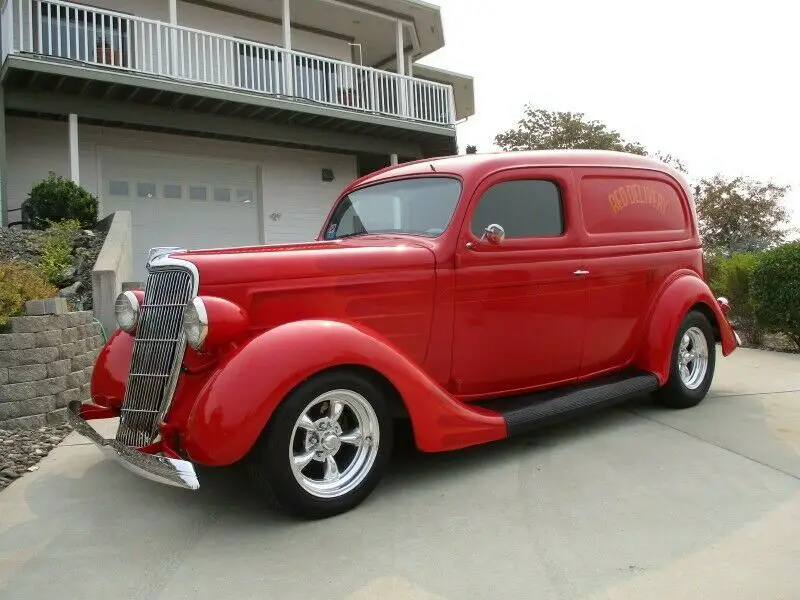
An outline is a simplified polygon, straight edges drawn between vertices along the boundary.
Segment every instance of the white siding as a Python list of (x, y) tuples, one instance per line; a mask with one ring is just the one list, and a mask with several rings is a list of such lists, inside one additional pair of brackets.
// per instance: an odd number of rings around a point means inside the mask
[[(252, 164), (263, 173), (263, 184), (260, 190), (266, 243), (310, 240), (316, 235), (329, 208), (337, 195), (357, 174), (356, 160), (353, 156), (197, 138), (191, 137), (79, 125), (81, 185), (101, 199), (101, 217), (108, 214), (100, 183), (103, 179), (101, 155), (104, 147), (132, 151), (168, 153)], [(8, 158), (8, 208), (17, 208), (26, 197), (32, 185), (46, 177), (49, 170), (69, 177), (67, 123), (11, 117), (6, 119)], [(332, 183), (322, 182), (321, 172), (324, 167), (334, 171), (335, 179)], [(281, 215), (276, 222), (269, 217), (272, 213)]]
[[(180, 25), (271, 45), (282, 46), (282, 26), (277, 24), (184, 2), (178, 2), (178, 21)], [(300, 30), (292, 29), (292, 49), (350, 62), (352, 62), (350, 46), (343, 40)]]

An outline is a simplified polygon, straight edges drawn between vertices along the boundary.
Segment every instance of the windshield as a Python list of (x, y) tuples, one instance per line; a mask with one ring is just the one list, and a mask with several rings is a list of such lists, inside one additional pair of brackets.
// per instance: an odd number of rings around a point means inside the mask
[(402, 233), (434, 237), (444, 232), (456, 208), (461, 191), (461, 182), (453, 178), (430, 176), (383, 183), (357, 190), (343, 198), (335, 210), (325, 230), (325, 239), (329, 240), (363, 234), (376, 233)]

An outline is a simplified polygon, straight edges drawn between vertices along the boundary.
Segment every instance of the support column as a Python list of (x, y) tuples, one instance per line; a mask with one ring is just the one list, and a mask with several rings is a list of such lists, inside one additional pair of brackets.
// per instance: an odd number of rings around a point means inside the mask
[(80, 184), (79, 167), (79, 149), (78, 126), (78, 115), (73, 113), (69, 115), (68, 122), (69, 151), (70, 171), (70, 177), (76, 184)]
[[(291, 4), (290, 0), (283, 0), (282, 17), (283, 43), (283, 47), (288, 51), (292, 51), (291, 30)], [(294, 68), (294, 55), (286, 53), (283, 58), (285, 78), (286, 83), (284, 91), (287, 95), (294, 96), (293, 74)]]
[[(171, 73), (174, 75), (178, 75), (179, 53), (177, 38), (177, 32), (174, 28), (170, 28), (170, 59)], [(177, 0), (168, 0), (169, 4), (169, 23), (174, 26), (178, 24), (177, 11)]]
[(395, 153), (390, 155), (390, 165), (393, 166), (398, 165), (398, 154)]
[[(397, 73), (402, 76), (405, 74), (404, 30), (403, 22), (400, 20), (396, 20), (396, 59)], [(407, 116), (407, 99), (408, 93), (407, 86), (407, 82), (403, 77), (398, 80), (398, 107), (400, 116)]]
[(7, 185), (8, 171), (6, 148), (6, 128), (4, 98), (4, 89), (0, 85), (0, 226), (5, 227), (8, 222), (8, 217), (7, 213), (8, 207)]

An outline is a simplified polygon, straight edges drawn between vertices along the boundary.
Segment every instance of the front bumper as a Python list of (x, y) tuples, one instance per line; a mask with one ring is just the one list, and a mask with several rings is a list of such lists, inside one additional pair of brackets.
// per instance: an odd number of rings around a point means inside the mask
[(127, 446), (115, 440), (105, 439), (81, 416), (81, 401), (70, 402), (67, 412), (68, 421), (75, 431), (89, 439), (108, 456), (118, 461), (123, 467), (140, 476), (155, 482), (185, 489), (195, 490), (199, 489), (199, 483), (193, 464), (187, 461), (153, 454), (148, 454)]

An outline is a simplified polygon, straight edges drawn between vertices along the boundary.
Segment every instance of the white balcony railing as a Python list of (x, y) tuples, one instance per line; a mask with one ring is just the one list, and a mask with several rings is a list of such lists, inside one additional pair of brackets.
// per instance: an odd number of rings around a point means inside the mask
[(263, 44), (59, 0), (5, 0), (2, 9), (2, 61), (10, 54), (31, 54), (243, 91), (280, 97), (445, 126), (454, 126), (454, 100), (451, 86)]

